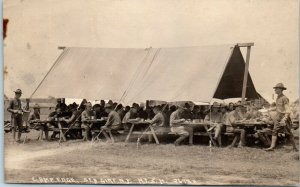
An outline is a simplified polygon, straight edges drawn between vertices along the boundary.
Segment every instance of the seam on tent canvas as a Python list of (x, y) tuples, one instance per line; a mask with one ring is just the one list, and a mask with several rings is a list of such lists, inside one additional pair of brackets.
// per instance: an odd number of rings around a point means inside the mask
[(30, 100), (42, 84), (46, 78), (58, 62), (60, 62), (66, 55), (69, 51), (69, 48), (65, 48), (67, 49), (63, 50), (62, 54), (58, 57), (51, 67), (46, 74), (37, 87), (31, 95), (30, 98)]
[(146, 55), (140, 63), (135, 72), (129, 83), (127, 88), (124, 91), (119, 101), (119, 103), (125, 98), (126, 98), (128, 91), (131, 89), (135, 82), (138, 76), (141, 72), (139, 72), (140, 68), (141, 70), (142, 68), (144, 64), (144, 63), (148, 57), (151, 51), (152, 51), (152, 47), (148, 48), (148, 51)]
[[(156, 59), (161, 49), (160, 47), (159, 49), (157, 49), (154, 55), (147, 68), (141, 80), (144, 80), (146, 75), (149, 71), (149, 70), (151, 67), (153, 63)], [(148, 85), (147, 84), (143, 84), (142, 90), (141, 88), (138, 93), (136, 93), (134, 97), (131, 98), (132, 103), (133, 101), (133, 99), (137, 98), (144, 90)]]
[(229, 56), (226, 61), (226, 62), (223, 68), (222, 74), (220, 76), (216, 85), (216, 87), (214, 91), (212, 96), (209, 98), (211, 98), (210, 100), (210, 104), (212, 100), (219, 85), (222, 77), (223, 77), (223, 75), (228, 64), (230, 59), (231, 59), (232, 56), (235, 48), (237, 46), (235, 45), (230, 47), (231, 48), (231, 52)]

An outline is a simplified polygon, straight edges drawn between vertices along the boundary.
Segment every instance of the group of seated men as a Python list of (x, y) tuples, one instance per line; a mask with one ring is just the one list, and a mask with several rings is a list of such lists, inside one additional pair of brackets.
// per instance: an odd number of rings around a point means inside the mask
[[(59, 99), (54, 112), (50, 113), (47, 121), (48, 123), (41, 126), (42, 130), (45, 132), (45, 137), (48, 141), (48, 129), (51, 127), (58, 127), (55, 121), (59, 120), (63, 126), (68, 128), (73, 127), (78, 127), (78, 129), (69, 130), (66, 135), (72, 138), (82, 138), (85, 140), (91, 140), (92, 136), (91, 132), (92, 128), (95, 123), (90, 122), (91, 119), (105, 119), (106, 122), (98, 126), (107, 138), (107, 131), (129, 130), (129, 123), (143, 119), (148, 121), (157, 129), (160, 127), (171, 127), (171, 131), (180, 137), (175, 141), (175, 145), (180, 145), (185, 139), (189, 138), (189, 144), (192, 144), (193, 128), (184, 124), (187, 122), (204, 122), (208, 124), (206, 131), (213, 134), (213, 140), (220, 140), (222, 132), (229, 132), (234, 134), (239, 140), (238, 146), (242, 147), (245, 146), (245, 141), (246, 133), (244, 129), (231, 125), (237, 121), (263, 118), (263, 116), (253, 104), (242, 105), (241, 102), (225, 104), (214, 103), (210, 106), (192, 106), (187, 103), (181, 104), (177, 106), (165, 104), (152, 107), (147, 105), (143, 107), (135, 103), (130, 106), (125, 107), (120, 104), (114, 103), (110, 100), (107, 104), (103, 99), (100, 104), (93, 105), (85, 100), (83, 100), (79, 106), (75, 103), (68, 105), (65, 104)], [(269, 135), (271, 127), (267, 127), (269, 128), (257, 130), (256, 134), (259, 141), (265, 144), (267, 144), (264, 137)], [(40, 121), (39, 110), (39, 106), (36, 105), (32, 114), (30, 114), (28, 122), (33, 123)], [(51, 137), (51, 140), (55, 138), (58, 132), (54, 131)], [(235, 146), (233, 143), (229, 146)], [(83, 133), (81, 130), (83, 128)]]

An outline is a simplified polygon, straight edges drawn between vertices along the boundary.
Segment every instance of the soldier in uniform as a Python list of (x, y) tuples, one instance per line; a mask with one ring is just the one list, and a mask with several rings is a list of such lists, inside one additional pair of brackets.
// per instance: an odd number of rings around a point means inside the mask
[[(22, 116), (24, 112), (29, 112), (23, 109), (22, 109), (20, 97), (21, 97), (22, 93), (21, 89), (17, 89), (15, 92), (15, 98), (9, 102), (9, 107), (8, 105), (7, 111), (11, 113), (11, 122), (13, 129), (12, 128), (13, 134), (13, 139), (15, 140), (18, 142), (20, 142), (21, 135), (23, 127), (23, 121)], [(16, 132), (18, 126), (18, 135), (17, 140), (16, 139)]]
[(118, 112), (115, 111), (112, 105), (108, 104), (106, 104), (105, 109), (108, 114), (109, 112), (108, 118), (104, 126), (101, 127), (102, 130), (103, 128), (103, 133), (104, 135), (107, 139), (108, 140), (110, 139), (107, 133), (108, 132), (110, 131), (117, 132), (115, 131), (119, 130), (123, 129), (122, 124), (122, 122)]
[(273, 120), (274, 126), (272, 132), (271, 146), (268, 148), (264, 150), (268, 151), (272, 151), (275, 149), (278, 136), (278, 133), (283, 130), (284, 131), (289, 135), (291, 143), (292, 143), (294, 152), (295, 151), (297, 151), (296, 145), (295, 145), (293, 133), (291, 131), (290, 108), (289, 110), (289, 100), (283, 93), (283, 91), (287, 89), (286, 88), (283, 84), (284, 83), (278, 83), (274, 88), (277, 95), (276, 104), (276, 108), (272, 110), (276, 110), (276, 115), (274, 119)]
[[(165, 117), (162, 112), (160, 106), (155, 106), (153, 110), (153, 111), (155, 115), (151, 121), (150, 120), (150, 125), (154, 125), (152, 126), (154, 127), (155, 131), (159, 131), (163, 129), (163, 127), (166, 127), (165, 121)], [(152, 136), (154, 135), (150, 134), (152, 135), (148, 135), (148, 139), (150, 143), (152, 140)]]
[(170, 117), (170, 121), (171, 131), (172, 132), (177, 134), (181, 136), (174, 142), (175, 146), (177, 146), (185, 139), (189, 137), (189, 144), (192, 145), (193, 136), (193, 132), (191, 128), (186, 127), (180, 124), (186, 121), (187, 120), (183, 118), (182, 115), (184, 112), (185, 108), (184, 108), (185, 106), (181, 104), (181, 105), (178, 106), (177, 110), (172, 113)]
[[(35, 110), (29, 115), (28, 122), (31, 124), (38, 122), (40, 122), (40, 108), (38, 104), (35, 104), (33, 108)], [(43, 123), (43, 124), (41, 123), (38, 127), (38, 129), (40, 129), (45, 132), (45, 137), (47, 141), (48, 139), (48, 127), (47, 125)]]
[(216, 140), (221, 137), (221, 131), (223, 124), (223, 116), (221, 112), (219, 111), (220, 107), (220, 104), (216, 102), (214, 102), (212, 106), (212, 111), (206, 115), (205, 119), (204, 120), (205, 122), (210, 124), (210, 128), (207, 131), (209, 132), (213, 130), (214, 130), (215, 133), (214, 138)]
[(85, 105), (85, 109), (81, 114), (82, 126), (84, 129), (84, 139), (83, 139), (84, 141), (89, 140), (91, 140), (91, 129), (92, 123), (89, 123), (88, 120), (90, 120), (92, 117), (93, 116), (92, 105), (90, 102), (87, 102)]

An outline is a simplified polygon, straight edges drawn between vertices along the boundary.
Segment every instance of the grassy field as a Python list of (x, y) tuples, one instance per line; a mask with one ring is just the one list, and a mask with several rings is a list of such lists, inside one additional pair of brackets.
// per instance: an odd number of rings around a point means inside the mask
[(256, 185), (295, 185), (299, 184), (299, 153), (291, 152), (291, 146), (285, 146), (273, 152), (266, 152), (259, 148), (220, 148), (214, 147), (210, 149), (208, 145), (182, 146), (176, 147), (170, 143), (158, 145), (152, 144), (142, 144), (138, 149), (136, 143), (133, 142), (126, 145), (123, 143), (116, 143), (112, 144), (100, 142), (98, 143), (83, 142), (80, 140), (74, 140), (65, 142), (59, 145), (57, 141), (53, 142), (39, 141), (32, 140), (25, 144), (18, 144), (13, 142), (11, 138), (11, 133), (5, 133), (5, 179), (7, 183), (74, 183), (107, 184), (115, 183), (134, 184), (165, 184), (218, 185), (222, 184), (239, 185), (247, 184)]

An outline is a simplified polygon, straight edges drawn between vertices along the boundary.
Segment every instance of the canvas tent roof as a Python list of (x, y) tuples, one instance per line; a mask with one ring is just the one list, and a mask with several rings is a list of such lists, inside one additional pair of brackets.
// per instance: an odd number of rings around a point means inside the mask
[[(218, 98), (222, 99), (229, 98), (241, 97), (243, 78), (245, 63), (240, 50), (236, 45), (221, 45), (217, 46), (191, 47), (169, 48), (148, 48), (144, 49), (118, 48), (83, 48), (75, 47), (65, 48), (62, 54), (55, 63), (43, 81), (34, 93), (32, 97), (47, 97), (50, 95), (56, 97), (85, 98), (90, 99), (105, 99), (122, 100), (123, 103), (140, 102), (147, 100), (176, 101), (190, 101), (209, 102), (213, 98)], [(249, 73), (246, 98), (257, 98), (258, 96)]]

